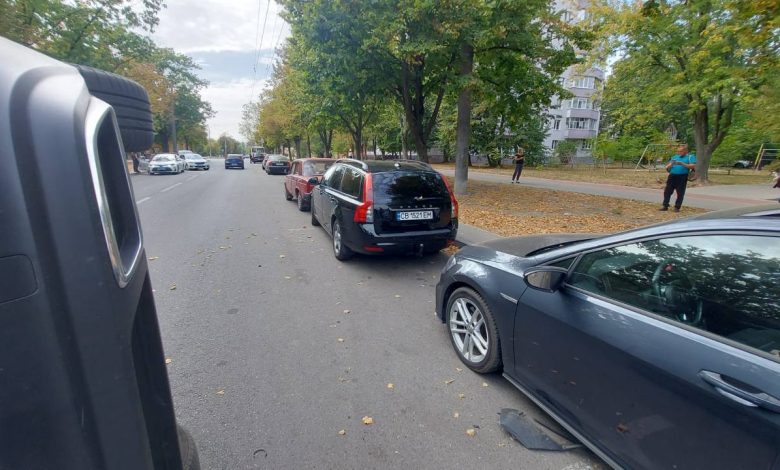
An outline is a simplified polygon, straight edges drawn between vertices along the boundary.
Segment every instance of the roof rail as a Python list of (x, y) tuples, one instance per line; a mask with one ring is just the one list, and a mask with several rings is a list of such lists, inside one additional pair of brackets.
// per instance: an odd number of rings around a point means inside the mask
[(392, 161), (399, 163), (416, 164), (421, 166), (425, 168), (431, 169), (433, 167), (428, 163), (417, 160), (407, 159), (397, 159)]
[(367, 170), (369, 169), (368, 165), (364, 162), (360, 160), (349, 158), (341, 158), (343, 159), (338, 159), (337, 162), (340, 162), (363, 169), (363, 170)]

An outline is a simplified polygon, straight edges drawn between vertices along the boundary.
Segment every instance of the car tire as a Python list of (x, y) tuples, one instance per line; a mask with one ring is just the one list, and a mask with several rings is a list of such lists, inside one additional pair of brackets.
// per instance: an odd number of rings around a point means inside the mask
[(142, 86), (131, 80), (115, 74), (82, 65), (74, 65), (84, 80), (90, 94), (104, 101), (113, 107), (120, 130), (122, 141), (126, 151), (135, 152), (146, 150), (152, 147), (153, 139), (153, 119), (148, 94)]
[[(484, 299), (473, 289), (466, 287), (462, 287), (455, 290), (448, 299), (445, 312), (447, 325), (450, 335), (451, 343), (460, 360), (469, 368), (477, 373), (484, 374), (494, 372), (500, 369), (502, 364), (499, 335), (494, 315)], [(479, 354), (474, 354), (475, 348)], [(474, 328), (475, 324), (480, 326)], [(468, 352), (463, 351), (468, 348)], [(485, 350), (483, 354), (481, 349)]]
[(296, 200), (297, 206), (299, 211), (304, 212), (308, 209), (307, 208), (304, 202), (304, 198), (303, 197), (299, 191), (297, 191), (296, 194)]
[(182, 470), (200, 470), (201, 468), (199, 461), (199, 458), (195, 442), (190, 433), (180, 425), (177, 424), (177, 432), (182, 465)]
[(310, 202), (311, 221), (311, 225), (315, 227), (319, 226), (321, 225), (317, 218), (316, 218), (313, 201), (312, 199)]
[(289, 193), (286, 187), (286, 185), (283, 185), (285, 198), (286, 201), (290, 201), (293, 200), (293, 196)]
[(341, 224), (338, 219), (334, 219), (332, 226), (332, 238), (334, 253), (334, 255), (338, 260), (343, 261), (347, 260), (352, 257), (354, 253), (343, 243), (343, 235), (341, 229)]

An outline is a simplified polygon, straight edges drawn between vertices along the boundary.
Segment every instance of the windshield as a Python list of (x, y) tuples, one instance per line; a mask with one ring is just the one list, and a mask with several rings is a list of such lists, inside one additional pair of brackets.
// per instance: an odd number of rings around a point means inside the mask
[(173, 162), (176, 160), (174, 156), (170, 155), (157, 155), (159, 156), (155, 156), (152, 160), (154, 162)]
[(334, 162), (331, 161), (327, 162), (315, 162), (309, 161), (305, 163), (303, 169), (303, 176), (309, 176), (322, 175)]
[(204, 158), (200, 155), (196, 154), (188, 154), (186, 155), (185, 156), (186, 160), (201, 160)]

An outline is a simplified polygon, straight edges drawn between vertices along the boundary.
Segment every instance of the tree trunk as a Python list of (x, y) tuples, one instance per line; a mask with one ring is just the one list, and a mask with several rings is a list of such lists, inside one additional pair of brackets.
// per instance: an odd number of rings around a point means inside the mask
[(306, 137), (307, 143), (307, 152), (308, 158), (311, 158), (312, 157), (311, 148), (311, 142), (310, 135), (307, 131)]
[(294, 142), (296, 153), (295, 158), (300, 158), (301, 156), (301, 146), (302, 138), (299, 136), (295, 136), (293, 140)]
[(169, 144), (169, 134), (167, 126), (164, 126), (164, 129), (161, 129), (158, 133), (159, 138), (161, 146), (164, 152), (166, 152), (166, 153), (170, 151)]
[(404, 159), (408, 159), (407, 133), (406, 118), (403, 112), (401, 115), (401, 138), (402, 156)]
[[(458, 113), (457, 118), (456, 151), (455, 184), (455, 191), (456, 195), (463, 195), (467, 193), (470, 138), (471, 130), (471, 85), (466, 85), (460, 91), (458, 99), (457, 108)], [(471, 77), (473, 69), (473, 64), (474, 50), (472, 44), (464, 44), (461, 46), (460, 57), (461, 60), (459, 74), (461, 80), (465, 80)]]
[(358, 128), (351, 132), (353, 139), (353, 158), (360, 160), (362, 160), (362, 128)]

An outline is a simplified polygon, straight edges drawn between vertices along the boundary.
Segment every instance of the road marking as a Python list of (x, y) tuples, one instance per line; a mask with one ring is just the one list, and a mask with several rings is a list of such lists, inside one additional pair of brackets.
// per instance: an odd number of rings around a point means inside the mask
[(194, 175), (187, 179), (187, 181), (191, 181), (200, 176), (201, 175)]
[(182, 184), (181, 182), (179, 183), (177, 183), (162, 190), (161, 189), (161, 193), (167, 192), (168, 191)]
[(137, 205), (147, 201), (151, 199), (151, 197), (145, 197), (141, 199), (136, 201), (136, 203)]

